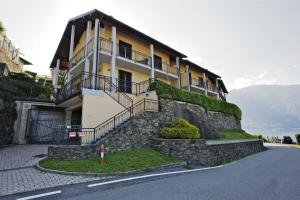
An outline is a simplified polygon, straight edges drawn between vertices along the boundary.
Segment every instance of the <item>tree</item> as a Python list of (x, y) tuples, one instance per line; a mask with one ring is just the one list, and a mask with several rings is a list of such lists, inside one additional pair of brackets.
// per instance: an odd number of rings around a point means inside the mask
[(4, 33), (5, 31), (5, 29), (3, 24), (0, 20), (0, 35)]

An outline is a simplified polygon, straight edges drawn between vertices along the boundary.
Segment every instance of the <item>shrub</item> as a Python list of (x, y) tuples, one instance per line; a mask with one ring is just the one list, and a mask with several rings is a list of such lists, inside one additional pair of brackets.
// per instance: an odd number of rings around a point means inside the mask
[(296, 134), (295, 135), (296, 139), (298, 144), (300, 144), (300, 133)]
[(170, 127), (163, 127), (160, 133), (160, 137), (168, 139), (199, 139), (200, 137), (199, 129), (195, 126), (191, 124), (187, 121), (183, 119), (179, 118), (176, 118), (170, 125)]
[(259, 139), (263, 139), (263, 136), (261, 134), (260, 134), (253, 135)]
[(34, 80), (36, 79), (37, 73), (29, 71), (26, 71), (24, 72), (30, 75), (31, 75)]
[(227, 115), (234, 115), (237, 120), (241, 120), (242, 113), (239, 107), (234, 104), (228, 103), (226, 102), (213, 99), (207, 97), (199, 94), (193, 93), (180, 89), (178, 89), (160, 81), (156, 81), (150, 84), (150, 90), (156, 90), (157, 95), (162, 98), (175, 100), (199, 105), (203, 107), (208, 111), (211, 111), (220, 112)]

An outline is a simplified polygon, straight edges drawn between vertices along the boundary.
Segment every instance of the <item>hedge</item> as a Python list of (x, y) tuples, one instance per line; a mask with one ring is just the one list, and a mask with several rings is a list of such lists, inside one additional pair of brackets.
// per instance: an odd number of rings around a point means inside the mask
[(162, 98), (175, 100), (199, 105), (205, 108), (207, 112), (208, 111), (211, 111), (220, 112), (227, 115), (231, 115), (235, 116), (236, 119), (241, 120), (242, 113), (239, 107), (234, 104), (229, 103), (222, 101), (209, 98), (205, 96), (184, 90), (173, 87), (163, 82), (159, 81), (156, 81), (150, 84), (150, 90), (156, 90), (157, 95)]
[(195, 126), (191, 124), (187, 121), (183, 119), (179, 118), (175, 118), (175, 120), (171, 123), (170, 127), (165, 127), (161, 129), (160, 136), (161, 138), (172, 139), (199, 139), (200, 137), (199, 129)]

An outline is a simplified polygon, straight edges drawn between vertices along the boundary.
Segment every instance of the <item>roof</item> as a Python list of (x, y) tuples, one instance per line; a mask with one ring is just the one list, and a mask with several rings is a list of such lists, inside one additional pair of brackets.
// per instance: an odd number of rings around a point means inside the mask
[(210, 71), (209, 70), (202, 67), (201, 66), (194, 63), (186, 59), (182, 59), (181, 62), (185, 64), (187, 64), (191, 67), (193, 67), (200, 70), (200, 71), (204, 72), (209, 76), (213, 77), (214, 78), (221, 78), (220, 76)]
[(31, 63), (22, 57), (19, 57), (19, 58), (23, 63), (25, 65), (32, 65), (32, 63)]
[(180, 52), (172, 48), (167, 45), (162, 43), (151, 37), (129, 26), (98, 10), (96, 9), (90, 11), (70, 19), (65, 29), (57, 49), (50, 65), (50, 67), (54, 67), (56, 64), (56, 60), (59, 59), (61, 60), (61, 64), (66, 66), (66, 64), (68, 61), (71, 32), (72, 25), (76, 26), (75, 30), (75, 34), (74, 43), (76, 44), (79, 40), (82, 34), (86, 29), (86, 24), (88, 20), (94, 21), (98, 17), (102, 23), (103, 22), (109, 25), (113, 25), (117, 27), (117, 30), (121, 30), (122, 32), (126, 32), (131, 34), (138, 38), (149, 42), (153, 44), (156, 48), (166, 50), (172, 54), (177, 56), (181, 58), (186, 58), (187, 56)]
[(202, 67), (186, 59), (182, 59), (181, 62), (190, 66), (191, 67), (193, 67), (200, 70), (200, 71), (204, 72), (209, 76), (213, 78), (216, 78), (218, 80), (219, 84), (219, 85), (225, 93), (228, 93), (228, 90), (227, 90), (225, 85), (223, 81), (220, 76), (210, 71), (209, 70)]
[(218, 79), (219, 85), (222, 89), (224, 92), (224, 93), (228, 94), (228, 91), (222, 79)]

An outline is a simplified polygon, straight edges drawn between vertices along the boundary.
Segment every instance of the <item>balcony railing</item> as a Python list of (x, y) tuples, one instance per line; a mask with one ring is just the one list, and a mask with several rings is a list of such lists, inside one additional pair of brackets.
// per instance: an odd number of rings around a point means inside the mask
[(165, 73), (174, 75), (178, 76), (178, 68), (176, 66), (172, 66), (168, 63), (166, 62), (162, 62), (162, 67), (160, 68), (155, 67), (156, 70), (159, 70), (165, 72)]
[(133, 62), (138, 63), (146, 65), (151, 66), (151, 61), (150, 56), (148, 56), (142, 53), (132, 49), (125, 46), (124, 46), (117, 44), (117, 56), (119, 56), (127, 59), (130, 60), (135, 61)]
[(104, 91), (105, 93), (115, 100), (124, 107), (127, 108), (131, 106), (132, 106), (132, 99), (122, 92), (119, 92), (116, 86), (111, 82), (111, 78), (105, 76), (93, 74), (92, 73), (82, 72), (82, 73), (73, 78), (69, 82), (65, 84), (61, 90), (55, 95), (57, 103), (60, 103), (67, 99), (77, 95), (81, 93), (82, 92), (82, 88), (100, 90)]
[(112, 41), (105, 38), (100, 37), (98, 43), (98, 50), (106, 52), (110, 54), (112, 54), (112, 47), (113, 49)]
[(118, 89), (119, 92), (123, 92), (136, 95), (142, 94), (147, 92), (151, 90), (150, 89), (151, 79), (140, 82), (127, 82), (124, 80), (116, 79), (116, 85)]
[(197, 78), (193, 78), (192, 77), (191, 82), (190, 84), (197, 87), (204, 89), (205, 89), (205, 85), (204, 81), (202, 81)]
[[(76, 54), (74, 54), (70, 62), (70, 69), (77, 65), (80, 62), (84, 59), (86, 54), (88, 55), (89, 54), (93, 51), (94, 45), (94, 38), (92, 38), (87, 44), (87, 49), (86, 46), (82, 47)], [(103, 38), (99, 38), (98, 43), (98, 50), (106, 52), (110, 54), (112, 53), (112, 43), (110, 40)]]
[(219, 92), (217, 87), (216, 86), (212, 84), (208, 84), (207, 88), (209, 92), (219, 93), (217, 92)]

